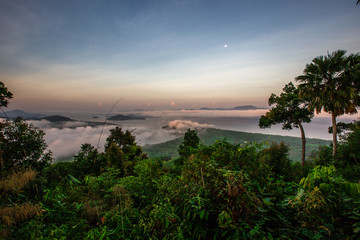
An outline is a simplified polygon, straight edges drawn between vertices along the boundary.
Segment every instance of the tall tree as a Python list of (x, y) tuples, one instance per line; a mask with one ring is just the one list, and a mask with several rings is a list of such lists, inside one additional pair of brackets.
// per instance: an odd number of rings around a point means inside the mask
[(180, 144), (179, 149), (179, 154), (180, 156), (189, 157), (191, 154), (191, 150), (192, 148), (196, 148), (199, 146), (200, 142), (200, 140), (198, 136), (196, 131), (189, 128), (185, 133), (183, 142)]
[(7, 107), (8, 103), (9, 103), (9, 99), (11, 99), (13, 95), (5, 86), (3, 82), (0, 82), (0, 108), (3, 107)]
[(5, 171), (5, 175), (15, 170), (20, 171), (24, 169), (30, 168), (38, 172), (40, 172), (52, 162), (52, 153), (47, 150), (47, 145), (44, 139), (45, 133), (41, 130), (28, 123), (21, 118), (18, 118), (13, 121), (7, 121), (0, 123), (0, 136), (2, 155), (4, 162), (3, 167)]
[(106, 150), (110, 147), (112, 143), (115, 143), (124, 153), (128, 153), (130, 150), (131, 146), (136, 146), (135, 138), (130, 131), (126, 130), (125, 132), (119, 127), (114, 128), (116, 129), (112, 129), (111, 128), (109, 137), (106, 139), (105, 150)]
[[(11, 99), (13, 95), (5, 86), (3, 82), (0, 82), (0, 108), (1, 110), (4, 114), (6, 116), (5, 112), (3, 111), (2, 107), (7, 107), (8, 103), (9, 103), (9, 99)], [(4, 166), (2, 154), (3, 150), (1, 139), (0, 140), (0, 163), (1, 173), (2, 179), (4, 176)]]
[(196, 149), (199, 147), (200, 143), (200, 139), (197, 134), (196, 130), (191, 130), (190, 128), (185, 132), (183, 141), (180, 145), (178, 150), (179, 154), (180, 157), (176, 160), (175, 164), (179, 166), (183, 165), (184, 161), (193, 153), (194, 149)]
[(352, 114), (357, 113), (356, 107), (359, 97), (359, 92), (357, 91), (357, 87), (359, 80), (359, 71), (360, 61), (359, 54), (352, 54), (349, 56), (345, 56), (346, 51), (342, 50), (339, 50), (325, 56), (320, 56), (313, 59), (311, 63), (306, 65), (302, 75), (295, 78), (300, 83), (298, 87), (300, 90), (300, 94), (310, 99), (309, 106), (309, 110), (319, 113), (323, 110), (331, 114), (332, 118), (333, 134), (333, 156), (335, 156), (337, 148), (337, 137), (336, 118), (341, 115), (345, 114)]
[(292, 82), (291, 82), (283, 87), (283, 92), (278, 96), (272, 93), (268, 101), (269, 106), (272, 106), (271, 110), (261, 117), (259, 121), (259, 126), (262, 128), (267, 128), (273, 125), (282, 123), (282, 129), (289, 130), (293, 129), (293, 127), (300, 128), (301, 133), (302, 145), (302, 150), (301, 163), (303, 167), (305, 164), (305, 151), (306, 141), (304, 129), (301, 123), (309, 123), (314, 115), (306, 106), (307, 101), (303, 98), (299, 96), (299, 91)]
[(125, 133), (119, 126), (114, 129), (110, 130), (110, 134), (106, 141), (105, 148), (105, 152), (107, 155), (110, 164), (119, 168), (120, 168), (125, 175), (130, 175), (134, 173), (134, 167), (137, 161), (146, 159), (147, 155), (143, 152), (141, 146), (137, 145), (135, 140), (135, 136), (133, 136), (131, 131), (126, 130)]

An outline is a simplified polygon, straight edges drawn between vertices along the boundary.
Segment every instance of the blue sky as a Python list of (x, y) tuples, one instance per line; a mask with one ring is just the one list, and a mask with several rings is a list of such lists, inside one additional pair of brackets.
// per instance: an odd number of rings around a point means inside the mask
[(285, 84), (294, 79), (314, 57), (343, 48), (350, 53), (360, 52), (360, 7), (355, 0), (318, 0), (290, 1), (286, 0), (262, 1), (211, 1), (207, 0), (111, 1), (100, 0), (66, 1), (40, 0), (26, 1), (14, 0), (10, 1), (0, 0), (0, 78), (15, 95), (9, 107), (33, 111), (105, 111), (118, 99), (123, 97), (120, 108), (158, 108), (162, 109), (212, 106), (225, 107), (252, 104), (262, 107), (267, 107), (267, 100), (271, 93), (279, 93)]

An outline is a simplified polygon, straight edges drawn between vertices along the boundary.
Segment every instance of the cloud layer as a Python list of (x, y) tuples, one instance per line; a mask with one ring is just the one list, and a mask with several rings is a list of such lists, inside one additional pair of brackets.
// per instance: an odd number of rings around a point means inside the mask
[[(106, 138), (109, 136), (110, 130), (116, 127), (113, 125), (105, 125), (102, 136), (101, 134), (103, 126), (98, 126), (94, 127), (88, 126), (83, 122), (68, 122), (63, 124), (60, 129), (58, 126), (54, 127), (54, 124), (45, 120), (39, 121), (30, 121), (28, 122), (41, 129), (45, 132), (45, 140), (48, 145), (48, 149), (52, 151), (53, 155), (56, 160), (66, 158), (70, 158), (77, 154), (80, 149), (82, 144), (88, 143), (96, 147), (99, 141), (99, 151), (103, 151)], [(123, 131), (129, 130), (135, 135), (137, 143), (142, 146), (146, 144), (154, 144), (174, 139), (182, 136), (188, 128), (194, 129), (200, 131), (210, 127), (214, 127), (214, 125), (195, 122), (188, 120), (175, 120), (171, 121), (168, 121), (163, 128), (145, 124), (142, 126), (126, 126), (122, 127)]]
[[(52, 123), (45, 120), (28, 122), (41, 129), (45, 132), (45, 140), (48, 145), (48, 149), (52, 151), (56, 160), (73, 157), (80, 149), (82, 144), (88, 143), (96, 147), (99, 141), (99, 151), (103, 151), (104, 144), (111, 130), (117, 125), (123, 129), (131, 131), (136, 138), (136, 142), (142, 146), (146, 144), (154, 144), (182, 137), (188, 128), (197, 130), (199, 132), (207, 128), (214, 127), (229, 130), (282, 135), (299, 136), (299, 130), (295, 129), (292, 131), (283, 131), (280, 125), (274, 126), (269, 129), (260, 129), (258, 126), (258, 118), (268, 110), (255, 110), (251, 111), (160, 111), (146, 112), (146, 114), (154, 117), (144, 120), (136, 120), (116, 122), (110, 122), (114, 125), (106, 125), (100, 139), (103, 125), (94, 126), (87, 122), (77, 121), (62, 123)], [(323, 113), (316, 116), (310, 124), (304, 124), (307, 137), (314, 138), (331, 139), (331, 135), (327, 134), (327, 129), (331, 124), (331, 120), (329, 114)], [(348, 122), (359, 118), (359, 114), (355, 115), (346, 115), (339, 117), (339, 121)], [(89, 117), (83, 119), (92, 119), (92, 113)]]
[(166, 129), (170, 129), (180, 131), (185, 131), (190, 128), (191, 129), (199, 130), (207, 128), (214, 127), (214, 125), (208, 124), (203, 124), (196, 122), (195, 122), (188, 120), (172, 120), (174, 121), (170, 121), (167, 126), (165, 126)]

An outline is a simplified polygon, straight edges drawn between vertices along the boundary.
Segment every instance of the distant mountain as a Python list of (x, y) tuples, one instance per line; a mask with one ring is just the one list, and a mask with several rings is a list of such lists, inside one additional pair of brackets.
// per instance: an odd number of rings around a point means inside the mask
[(17, 117), (21, 117), (26, 120), (34, 119), (38, 119), (45, 116), (43, 114), (33, 113), (28, 113), (24, 111), (20, 110), (16, 109), (18, 110), (6, 111), (5, 114), (6, 112), (6, 116), (5, 115), (2, 111), (0, 114), (0, 118), (6, 118), (7, 115), (7, 117), (11, 119), (16, 119)]
[(238, 106), (231, 108), (215, 108), (203, 107), (199, 109), (186, 109), (189, 110), (217, 110), (221, 111), (226, 110), (252, 110), (265, 109), (263, 108), (259, 108), (255, 106), (251, 105), (245, 105), (243, 106)]
[(265, 109), (263, 108), (259, 108), (255, 106), (251, 105), (246, 105), (242, 106), (237, 106), (231, 109), (228, 110), (252, 110)]
[(138, 112), (151, 111), (157, 111), (153, 109), (146, 109), (136, 108), (138, 109), (134, 109), (133, 111)]
[(7, 111), (5, 117), (5, 114), (1, 112), (0, 114), (0, 118), (6, 118), (6, 116), (10, 119), (13, 120), (17, 118), (17, 117), (21, 117), (25, 120), (47, 120), (47, 121), (55, 123), (58, 122), (75, 121), (73, 119), (59, 115), (55, 115), (47, 116), (43, 114), (35, 113), (30, 113), (20, 110), (14, 110), (10, 111)]
[(120, 114), (107, 118), (107, 120), (117, 121), (132, 120), (144, 120), (149, 117), (145, 116), (143, 116), (132, 114), (124, 115), (122, 114)]
[(57, 122), (61, 122), (74, 121), (76, 121), (70, 118), (59, 115), (53, 115), (51, 116), (42, 117), (36, 120), (46, 120), (50, 122), (56, 123)]

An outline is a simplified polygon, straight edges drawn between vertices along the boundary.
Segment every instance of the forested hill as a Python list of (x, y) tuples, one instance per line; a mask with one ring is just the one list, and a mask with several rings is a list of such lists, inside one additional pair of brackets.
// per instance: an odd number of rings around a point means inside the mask
[[(208, 145), (213, 144), (217, 140), (221, 140), (225, 139), (231, 143), (236, 144), (242, 144), (246, 142), (255, 142), (259, 143), (268, 142), (277, 142), (279, 143), (283, 141), (286, 144), (290, 146), (289, 159), (296, 161), (301, 161), (301, 138), (297, 137), (284, 136), (278, 135), (274, 135), (255, 133), (242, 132), (210, 128), (198, 133), (200, 139), (203, 144)], [(179, 138), (162, 143), (149, 145), (144, 145), (143, 150), (151, 157), (178, 157), (178, 148), (184, 138)], [(317, 150), (320, 145), (328, 145), (332, 142), (326, 140), (318, 139), (307, 139), (306, 150), (306, 155), (309, 156), (313, 150)]]

